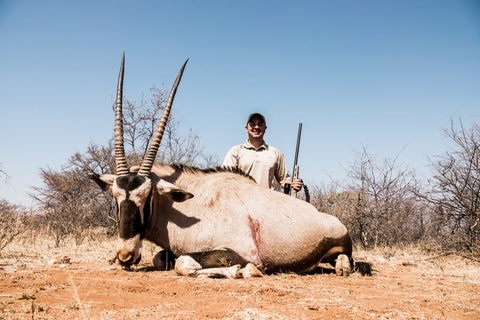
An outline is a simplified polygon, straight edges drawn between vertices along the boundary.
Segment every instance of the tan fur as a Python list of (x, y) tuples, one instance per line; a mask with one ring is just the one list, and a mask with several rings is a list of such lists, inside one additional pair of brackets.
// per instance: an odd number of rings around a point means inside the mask
[[(210, 170), (206, 171), (155, 164), (149, 178), (137, 188), (129, 191), (129, 198), (142, 210), (151, 189), (153, 193), (153, 203), (149, 203), (153, 209), (150, 215), (145, 238), (172, 252), (178, 257), (189, 253), (208, 252), (220, 249), (227, 249), (242, 261), (250, 264), (265, 272), (286, 271), (301, 272), (311, 270), (317, 266), (319, 262), (337, 262), (341, 275), (347, 275), (350, 271), (348, 261), (352, 251), (352, 241), (345, 226), (335, 217), (318, 211), (309, 203), (266, 188), (257, 184), (249, 178), (235, 172)], [(136, 263), (141, 254), (142, 247), (140, 234), (128, 240), (119, 239), (117, 253), (120, 261)], [(112, 192), (118, 203), (126, 199), (126, 192), (117, 186), (111, 175), (92, 176), (105, 184), (113, 183)], [(197, 267), (188, 266), (182, 274), (198, 274)], [(142, 212), (141, 220), (146, 222)]]
[(154, 208), (159, 211), (151, 222), (151, 226), (147, 231), (146, 238), (158, 244), (164, 248), (172, 250), (177, 256), (191, 252), (203, 252), (220, 248), (229, 248), (261, 269), (268, 271), (283, 270), (301, 271), (315, 266), (321, 259), (333, 262), (340, 253), (351, 255), (351, 240), (347, 230), (335, 217), (319, 212), (310, 204), (258, 185), (251, 180), (238, 174), (226, 171), (208, 172), (188, 168), (181, 170), (170, 166), (155, 164), (152, 170), (152, 180), (161, 179), (173, 184), (178, 188), (192, 193), (194, 197), (185, 202), (173, 203), (161, 196), (155, 198)]

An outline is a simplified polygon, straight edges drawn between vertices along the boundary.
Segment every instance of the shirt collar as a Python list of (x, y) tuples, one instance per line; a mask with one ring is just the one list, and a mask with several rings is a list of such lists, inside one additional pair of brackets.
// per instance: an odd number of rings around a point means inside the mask
[(255, 148), (247, 139), (245, 143), (242, 146), (247, 149), (252, 149), (257, 151), (263, 149), (267, 150), (268, 149), (268, 145), (263, 141), (261, 146), (259, 148)]

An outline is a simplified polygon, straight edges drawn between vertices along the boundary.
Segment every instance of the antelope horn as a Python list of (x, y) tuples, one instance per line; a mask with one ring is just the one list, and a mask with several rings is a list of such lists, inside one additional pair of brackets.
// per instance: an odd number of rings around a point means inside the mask
[(143, 176), (148, 176), (151, 170), (158, 151), (165, 128), (170, 112), (177, 89), (183, 74), (183, 72), (188, 61), (187, 59), (179, 72), (172, 88), (169, 96), (165, 106), (163, 110), (161, 118), (155, 132), (148, 150), (139, 170), (138, 175)]
[(118, 79), (117, 92), (115, 114), (114, 140), (115, 142), (115, 154), (116, 172), (117, 176), (122, 176), (128, 174), (128, 170), (125, 153), (124, 147), (123, 130), (123, 118), (122, 109), (123, 89), (124, 67), (125, 56), (125, 52), (123, 51), (121, 66)]

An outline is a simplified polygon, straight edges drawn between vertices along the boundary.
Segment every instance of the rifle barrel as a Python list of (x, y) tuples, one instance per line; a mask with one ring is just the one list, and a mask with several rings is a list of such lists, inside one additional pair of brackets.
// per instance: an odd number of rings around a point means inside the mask
[(300, 144), (301, 136), (302, 127), (302, 123), (299, 123), (298, 130), (297, 138), (296, 149), (294, 162), (294, 166), (296, 166), (298, 162), (298, 157)]

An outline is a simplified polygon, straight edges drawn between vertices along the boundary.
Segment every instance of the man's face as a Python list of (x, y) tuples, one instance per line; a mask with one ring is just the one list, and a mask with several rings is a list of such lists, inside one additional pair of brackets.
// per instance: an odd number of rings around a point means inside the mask
[(247, 124), (245, 128), (250, 138), (259, 138), (263, 139), (264, 134), (267, 127), (266, 126), (262, 119), (257, 117), (253, 117)]

